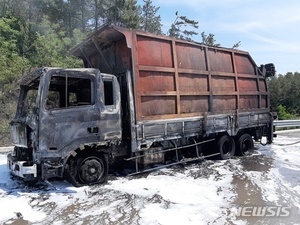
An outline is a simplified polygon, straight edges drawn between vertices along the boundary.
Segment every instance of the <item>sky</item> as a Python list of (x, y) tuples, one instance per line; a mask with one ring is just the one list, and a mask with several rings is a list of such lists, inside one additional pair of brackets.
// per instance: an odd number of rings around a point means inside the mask
[[(191, 19), (199, 22), (198, 35), (193, 37), (194, 40), (201, 42), (201, 32), (210, 33), (214, 34), (216, 42), (222, 46), (231, 48), (237, 42), (241, 42), (239, 49), (249, 52), (252, 57), (258, 66), (269, 63), (274, 63), (276, 68), (277, 74), (285, 74), (288, 72), (300, 72), (300, 0), (200, 0), (152, 0), (153, 5), (160, 8), (156, 15), (161, 15), (161, 20), (163, 27), (163, 31), (165, 34), (176, 17), (174, 12), (178, 11), (179, 15), (186, 16)], [(144, 2), (139, 0), (140, 4)]]

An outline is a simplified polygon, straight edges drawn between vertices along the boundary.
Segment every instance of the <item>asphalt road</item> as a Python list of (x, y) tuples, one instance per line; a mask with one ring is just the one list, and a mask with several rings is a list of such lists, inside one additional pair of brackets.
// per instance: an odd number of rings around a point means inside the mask
[(75, 188), (63, 180), (52, 180), (48, 182), (41, 182), (34, 186), (28, 186), (19, 180), (11, 179), (6, 167), (6, 153), (0, 154), (0, 224), (8, 225), (47, 224), (76, 224), (80, 225), (87, 224), (176, 224), (275, 224), (300, 224), (300, 142), (300, 132), (294, 131), (292, 132), (278, 132), (278, 137), (274, 139), (274, 144), (265, 146), (255, 143), (255, 154), (248, 157), (236, 157), (227, 161), (207, 160), (168, 168), (137, 176), (128, 177), (115, 173), (111, 173), (107, 184), (89, 187)]

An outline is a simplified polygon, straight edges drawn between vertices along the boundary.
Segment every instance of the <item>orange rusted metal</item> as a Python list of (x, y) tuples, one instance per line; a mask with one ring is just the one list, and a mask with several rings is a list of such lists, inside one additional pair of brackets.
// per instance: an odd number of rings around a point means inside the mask
[(198, 43), (184, 41), (163, 36), (157, 36), (150, 34), (113, 26), (106, 26), (93, 34), (94, 44), (89, 39), (83, 44), (75, 49), (72, 54), (83, 59), (86, 65), (99, 68), (101, 72), (120, 74), (128, 70), (133, 71), (134, 93), (137, 116), (137, 120), (159, 119), (184, 117), (207, 114), (211, 115), (236, 111), (269, 111), (269, 101), (265, 78), (258, 68), (248, 52), (224, 48), (209, 47)]

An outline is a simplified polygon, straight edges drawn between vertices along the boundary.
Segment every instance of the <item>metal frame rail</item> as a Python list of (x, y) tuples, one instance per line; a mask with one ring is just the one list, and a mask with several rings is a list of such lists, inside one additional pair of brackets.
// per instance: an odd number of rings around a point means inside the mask
[[(217, 153), (205, 156), (199, 153), (199, 151), (198, 146), (202, 144), (210, 142), (216, 140), (214, 139), (211, 139), (200, 142), (193, 141), (196, 143), (193, 144), (181, 146), (176, 146), (173, 148), (166, 149), (158, 152), (148, 152), (144, 151), (144, 154), (138, 155), (128, 158), (125, 159), (126, 161), (135, 160), (135, 166), (136, 172), (129, 174), (130, 175), (135, 175), (148, 172), (175, 165), (180, 164), (182, 164), (194, 161), (201, 160), (208, 157), (212, 157), (220, 154), (221, 153)], [(171, 151), (175, 151), (176, 155), (176, 162), (170, 163), (164, 165), (153, 167), (155, 168), (144, 169), (140, 170), (139, 168), (138, 159), (151, 155), (161, 153), (169, 152)], [(184, 158), (180, 160), (179, 161), (178, 150), (190, 147), (192, 147), (195, 146), (195, 150), (197, 155), (197, 157), (189, 158)]]

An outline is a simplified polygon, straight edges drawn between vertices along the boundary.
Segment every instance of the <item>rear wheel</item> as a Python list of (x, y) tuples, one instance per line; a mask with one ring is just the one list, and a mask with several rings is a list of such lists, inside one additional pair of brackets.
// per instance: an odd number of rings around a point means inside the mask
[(87, 156), (77, 156), (69, 161), (65, 170), (65, 178), (71, 183), (75, 186), (78, 187), (86, 185), (100, 184), (106, 182), (107, 178), (108, 168), (108, 164), (106, 158), (101, 154), (91, 154)]
[(223, 160), (231, 158), (235, 153), (235, 143), (232, 137), (228, 135), (224, 135), (218, 140), (217, 144), (217, 148), (219, 152), (220, 153), (219, 158)]
[(248, 133), (244, 133), (246, 134), (241, 135), (238, 140), (236, 144), (237, 144), (237, 154), (241, 156), (244, 156), (253, 154), (254, 150), (254, 145), (252, 137)]

